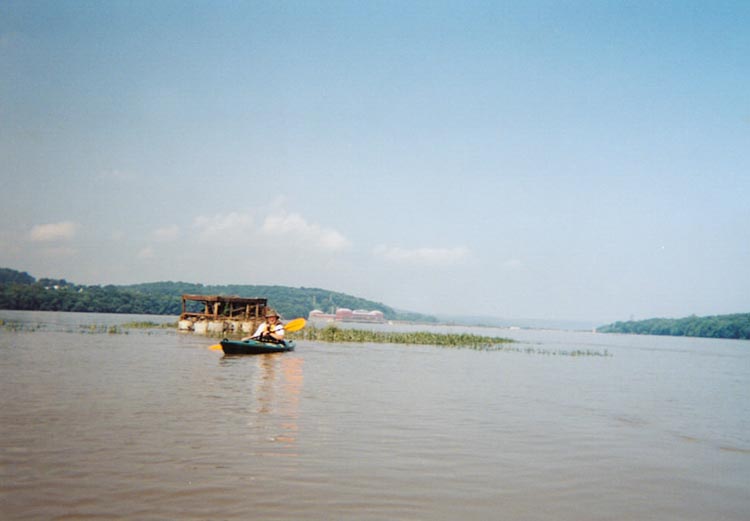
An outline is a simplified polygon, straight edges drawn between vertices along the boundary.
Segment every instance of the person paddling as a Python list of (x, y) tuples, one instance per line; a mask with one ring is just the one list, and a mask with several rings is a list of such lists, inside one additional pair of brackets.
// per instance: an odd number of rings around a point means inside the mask
[(284, 340), (284, 327), (280, 322), (280, 318), (276, 311), (271, 308), (267, 308), (264, 316), (266, 320), (260, 325), (252, 336), (243, 338), (243, 341), (252, 339), (267, 342), (271, 342), (282, 343)]

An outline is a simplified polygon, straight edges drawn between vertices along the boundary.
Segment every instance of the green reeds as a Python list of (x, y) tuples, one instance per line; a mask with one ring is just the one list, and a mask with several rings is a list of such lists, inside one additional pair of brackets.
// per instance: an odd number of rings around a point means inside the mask
[[(159, 323), (148, 321), (140, 321), (138, 322), (129, 322), (117, 325), (89, 324), (81, 324), (77, 326), (65, 326), (64, 331), (69, 333), (76, 332), (83, 334), (129, 334), (128, 329), (174, 329), (177, 323)], [(13, 320), (8, 320), (0, 319), (0, 330), (18, 332), (26, 332), (45, 331), (55, 327), (47, 324), (36, 323), (26, 323)]]
[(173, 329), (177, 325), (174, 323), (170, 324), (158, 323), (150, 321), (135, 321), (133, 322), (129, 322), (118, 325), (112, 325), (108, 326), (104, 325), (84, 325), (80, 326), (81, 332), (95, 334), (129, 334), (129, 329), (139, 329), (143, 330), (158, 329)]
[(79, 325), (79, 333), (84, 334), (128, 334), (128, 332), (124, 330), (118, 325), (110, 325), (110, 326), (99, 324), (91, 324), (89, 325)]
[(151, 321), (134, 321), (132, 322), (128, 322), (120, 325), (122, 328), (135, 329), (173, 329), (177, 326), (177, 322), (169, 323), (158, 323)]
[(40, 331), (44, 329), (43, 325), (39, 324), (25, 323), (12, 320), (0, 320), (0, 329), (10, 332), (31, 332)]
[(294, 334), (295, 338), (326, 342), (380, 343), (408, 344), (413, 345), (432, 345), (446, 347), (452, 347), (469, 348), (481, 350), (490, 350), (493, 346), (515, 342), (506, 338), (482, 336), (464, 333), (460, 334), (448, 334), (428, 332), (378, 332), (366, 330), (350, 329), (341, 329), (335, 326), (328, 326), (324, 328), (309, 327), (301, 332)]
[(611, 356), (607, 351), (597, 351), (586, 349), (560, 350), (552, 350), (526, 345), (520, 345), (514, 340), (501, 337), (492, 337), (476, 335), (465, 333), (457, 334), (425, 332), (402, 333), (396, 332), (378, 332), (366, 330), (344, 329), (331, 325), (324, 328), (318, 328), (311, 326), (302, 331), (290, 335), (291, 338), (323, 342), (338, 343), (386, 343), (416, 345), (426, 345), (483, 351), (500, 351), (552, 356), (567, 356), (571, 357), (592, 356), (606, 357)]
[(0, 320), (0, 328), (6, 331), (16, 332), (17, 331), (24, 331), (24, 325), (20, 322)]

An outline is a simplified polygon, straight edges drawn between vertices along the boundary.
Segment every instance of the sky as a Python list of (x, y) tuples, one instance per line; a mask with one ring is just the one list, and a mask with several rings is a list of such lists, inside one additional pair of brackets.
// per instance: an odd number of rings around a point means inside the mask
[(750, 1), (245, 1), (1, 1), (0, 8), (0, 266), (81, 284), (124, 284), (168, 280), (212, 284), (251, 284), (325, 288), (421, 313), (608, 322), (617, 320), (750, 313)]

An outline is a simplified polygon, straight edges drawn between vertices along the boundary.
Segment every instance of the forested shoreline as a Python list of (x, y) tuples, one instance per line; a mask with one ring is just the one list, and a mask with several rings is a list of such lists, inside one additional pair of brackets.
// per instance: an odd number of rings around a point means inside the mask
[(736, 314), (709, 316), (703, 317), (693, 316), (677, 319), (656, 318), (638, 321), (617, 322), (598, 328), (597, 331), (603, 333), (643, 334), (650, 335), (696, 337), (713, 338), (742, 339), (750, 339), (750, 313)]
[(208, 285), (173, 281), (124, 285), (81, 285), (69, 282), (65, 279), (35, 278), (27, 273), (0, 267), (0, 309), (36, 311), (59, 311), (103, 313), (178, 315), (182, 312), (181, 295), (188, 294), (217, 295), (264, 298), (285, 317), (306, 317), (314, 308), (327, 312), (335, 312), (336, 308), (380, 310), (388, 320), (435, 322), (435, 317), (396, 310), (383, 304), (345, 294), (317, 288), (296, 288), (281, 286), (251, 285)]
[[(172, 281), (124, 285), (81, 285), (69, 282), (64, 279), (35, 278), (27, 273), (0, 267), (0, 309), (36, 311), (57, 311), (159, 315), (179, 315), (182, 310), (181, 295), (186, 294), (217, 295), (266, 298), (284, 317), (306, 317), (313, 308), (332, 313), (337, 308), (380, 310), (386, 319), (419, 322), (438, 322), (435, 317), (415, 313), (399, 311), (383, 304), (345, 294), (317, 288), (294, 288), (282, 286), (254, 285), (209, 285)], [(750, 339), (750, 313), (700, 317), (696, 316), (674, 319), (661, 318), (617, 322), (597, 328), (597, 332), (631, 334), (738, 339)]]

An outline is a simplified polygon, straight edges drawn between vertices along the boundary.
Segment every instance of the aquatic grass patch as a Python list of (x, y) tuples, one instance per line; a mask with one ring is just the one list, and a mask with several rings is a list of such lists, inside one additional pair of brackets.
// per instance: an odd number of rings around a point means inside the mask
[(44, 325), (40, 323), (28, 323), (12, 320), (0, 320), (0, 329), (9, 332), (32, 332), (41, 331), (45, 329)]
[(160, 323), (149, 321), (138, 321), (128, 322), (121, 324), (102, 324), (98, 323), (90, 324), (69, 324), (65, 325), (45, 323), (33, 323), (14, 320), (0, 319), (0, 330), (10, 332), (17, 332), (19, 333), (53, 331), (80, 334), (104, 334), (111, 335), (130, 334), (130, 330), (141, 330), (146, 334), (152, 334), (152, 330), (173, 330), (177, 326), (176, 322), (172, 323)]
[(509, 338), (481, 336), (466, 333), (458, 334), (449, 334), (429, 332), (379, 332), (367, 330), (351, 329), (342, 329), (335, 326), (328, 326), (324, 328), (317, 328), (313, 326), (294, 334), (294, 338), (316, 341), (336, 343), (340, 342), (361, 343), (384, 343), (418, 345), (431, 345), (443, 347), (468, 348), (479, 350), (492, 350), (494, 346), (515, 342)]
[(33, 324), (27, 323), (11, 320), (0, 320), (0, 329), (10, 332), (21, 332), (38, 331), (42, 329), (42, 324)]
[(548, 356), (575, 357), (609, 357), (614, 356), (605, 349), (604, 351), (585, 349), (574, 349), (570, 350), (560, 349), (549, 349), (527, 345), (523, 347), (519, 346), (496, 346), (489, 350), (521, 353)]
[(87, 324), (89, 325), (79, 325), (78, 333), (85, 334), (128, 334), (128, 332), (117, 325)]
[(146, 329), (151, 327), (156, 328), (163, 328), (162, 324), (152, 323), (154, 326), (146, 326), (141, 323), (128, 323), (120, 325), (91, 324), (67, 325), (61, 328), (52, 324), (36, 323), (28, 323), (10, 320), (0, 320), (0, 329), (5, 331), (14, 332), (36, 332), (57, 330), (61, 332), (87, 334), (128, 334), (127, 329), (132, 328)]
[(586, 349), (551, 349), (520, 343), (512, 339), (501, 337), (491, 337), (464, 333), (458, 334), (426, 332), (413, 332), (409, 333), (391, 332), (382, 332), (354, 329), (342, 329), (333, 325), (322, 328), (309, 327), (302, 331), (292, 334), (290, 338), (333, 343), (382, 343), (416, 345), (426, 345), (462, 349), (470, 349), (480, 351), (497, 351), (550, 356), (573, 357), (606, 357), (613, 356), (606, 350), (602, 351)]
[(129, 334), (130, 329), (146, 330), (159, 329), (172, 329), (176, 327), (176, 323), (159, 323), (151, 321), (134, 321), (116, 325), (105, 325), (97, 324), (83, 325), (79, 326), (80, 332), (90, 334)]
[(173, 329), (178, 326), (176, 322), (168, 323), (159, 323), (151, 321), (134, 321), (121, 324), (120, 327), (130, 329)]

